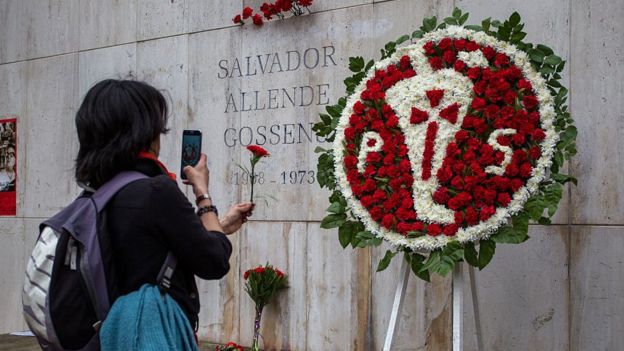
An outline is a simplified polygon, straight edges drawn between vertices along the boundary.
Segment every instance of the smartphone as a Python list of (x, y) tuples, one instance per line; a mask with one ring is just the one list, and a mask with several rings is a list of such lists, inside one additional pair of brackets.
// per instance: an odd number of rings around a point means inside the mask
[(186, 179), (183, 169), (187, 166), (195, 166), (199, 161), (201, 154), (202, 137), (202, 133), (198, 130), (184, 130), (182, 140), (181, 164), (180, 173), (182, 179)]

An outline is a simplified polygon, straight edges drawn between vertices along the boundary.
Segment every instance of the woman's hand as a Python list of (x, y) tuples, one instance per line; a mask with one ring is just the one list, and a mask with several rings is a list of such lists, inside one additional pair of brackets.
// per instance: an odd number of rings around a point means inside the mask
[(247, 222), (247, 217), (251, 216), (255, 204), (247, 202), (246, 203), (242, 203), (232, 206), (227, 212), (224, 218), (220, 221), (223, 231), (226, 235), (232, 234), (240, 229), (243, 223)]
[(202, 153), (199, 161), (194, 167), (188, 166), (184, 167), (183, 171), (187, 179), (183, 181), (184, 184), (191, 185), (194, 193), (196, 197), (208, 193), (209, 187), (209, 171), (207, 167), (207, 159), (206, 155)]

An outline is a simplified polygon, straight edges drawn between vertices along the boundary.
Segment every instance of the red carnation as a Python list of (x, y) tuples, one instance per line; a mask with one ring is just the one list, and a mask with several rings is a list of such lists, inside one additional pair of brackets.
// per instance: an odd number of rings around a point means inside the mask
[(252, 18), (253, 22), (256, 26), (261, 26), (263, 25), (263, 21), (262, 17), (258, 14), (254, 14)]
[(430, 102), (430, 107), (435, 107), (439, 105), (441, 99), (443, 98), (444, 94), (444, 90), (436, 89), (432, 90), (426, 91), (426, 95)]
[(450, 196), (446, 187), (442, 187), (440, 188), (434, 192), (433, 197), (434, 201), (439, 204), (445, 204), (449, 200)]
[(238, 24), (244, 24), (243, 20), (242, 19), (240, 14), (238, 15), (237, 15), (232, 19), (233, 23)]
[(430, 57), (428, 61), (432, 68), (436, 70), (444, 68), (443, 67), (443, 63), (442, 58), (438, 57)]
[(483, 208), (480, 213), (480, 217), (481, 221), (484, 221), (488, 219), (493, 215), (496, 213), (494, 206), (487, 206)]
[(242, 15), (243, 19), (247, 19), (252, 16), (253, 12), (253, 9), (250, 7), (245, 7), (243, 10)]
[(314, 0), (298, 0), (299, 5), (302, 6), (307, 7), (311, 5), (313, 1)]
[(541, 129), (535, 129), (531, 134), (533, 140), (540, 142), (544, 140), (545, 136), (545, 134), (543, 130)]
[(538, 102), (537, 98), (533, 95), (528, 95), (524, 97), (522, 101), (524, 106), (527, 110), (531, 110), (537, 106)]
[(431, 236), (436, 236), (442, 233), (442, 228), (437, 224), (429, 224), (427, 228), (427, 234)]
[(500, 205), (505, 207), (506, 206), (510, 203), (511, 199), (510, 195), (506, 193), (499, 193), (497, 197), (497, 201)]
[(459, 226), (455, 224), (450, 224), (445, 226), (444, 225), (443, 234), (447, 236), (454, 236), (458, 230), (459, 228)]
[(269, 156), (269, 152), (265, 149), (257, 145), (250, 145), (246, 147), (248, 148), (247, 149), (252, 152), (253, 156), (261, 158), (262, 157)]
[(452, 39), (448, 38), (444, 38), (438, 43), (438, 47), (442, 50), (446, 50), (450, 48), (452, 44)]

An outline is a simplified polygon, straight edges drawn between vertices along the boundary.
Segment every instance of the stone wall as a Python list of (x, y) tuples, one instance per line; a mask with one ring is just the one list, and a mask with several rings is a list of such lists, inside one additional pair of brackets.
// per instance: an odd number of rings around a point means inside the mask
[[(267, 23), (262, 28), (233, 26), (230, 19), (246, 5), (258, 7), (261, 1), (237, 0), (1, 0), (0, 5), (0, 114), (18, 117), (18, 173), (17, 216), (0, 218), (0, 334), (25, 328), (19, 309), (23, 269), (36, 235), (39, 222), (59, 210), (79, 193), (72, 177), (72, 162), (78, 149), (73, 117), (84, 93), (99, 79), (130, 77), (146, 81), (167, 91), (172, 108), (170, 132), (163, 140), (162, 158), (173, 170), (178, 168), (183, 129), (201, 129), (204, 134), (203, 148), (209, 156), (211, 190), (221, 210), (248, 197), (249, 186), (235, 164), (246, 162), (248, 142), (263, 144), (274, 156), (257, 167), (264, 179), (258, 190), (277, 199), (260, 204), (243, 231), (231, 237), (234, 247), (231, 273), (221, 281), (200, 282), (202, 304), (200, 336), (210, 341), (251, 343), (253, 308), (244, 290), (241, 274), (246, 268), (269, 261), (291, 274), (290, 286), (275, 305), (267, 306), (263, 334), (266, 348), (297, 350), (381, 350), (400, 266), (397, 259), (384, 273), (373, 273), (386, 248), (342, 251), (336, 233), (319, 228), (328, 195), (315, 184), (315, 147), (327, 145), (310, 131), (318, 112), (344, 94), (343, 84), (349, 56), (378, 57), (381, 45), (417, 28), (425, 16), (447, 17), (455, 5), (470, 13), (472, 24), (486, 17), (505, 18), (516, 9), (527, 23), (528, 41), (546, 43), (568, 61), (564, 81), (570, 88), (570, 105), (579, 130), (578, 155), (569, 166), (579, 185), (568, 188), (553, 226), (531, 226), (531, 240), (519, 246), (500, 246), (492, 264), (476, 276), (486, 350), (624, 350), (624, 292), (624, 265), (619, 253), (624, 244), (624, 151), (624, 115), (621, 102), (624, 97), (624, 2), (613, 0), (496, 1), (492, 0), (316, 0), (310, 15)], [(451, 329), (450, 279), (437, 278), (429, 285), (411, 278), (395, 344), (395, 350), (449, 350)], [(471, 310), (466, 308), (466, 350), (476, 350)]]

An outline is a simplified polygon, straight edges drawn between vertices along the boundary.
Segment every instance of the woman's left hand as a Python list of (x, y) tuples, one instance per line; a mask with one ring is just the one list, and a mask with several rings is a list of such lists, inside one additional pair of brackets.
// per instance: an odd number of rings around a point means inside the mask
[(223, 231), (226, 235), (230, 235), (239, 230), (242, 224), (246, 222), (248, 217), (252, 215), (252, 211), (255, 205), (255, 204), (248, 202), (242, 203), (232, 206), (227, 212), (224, 218), (220, 221)]

